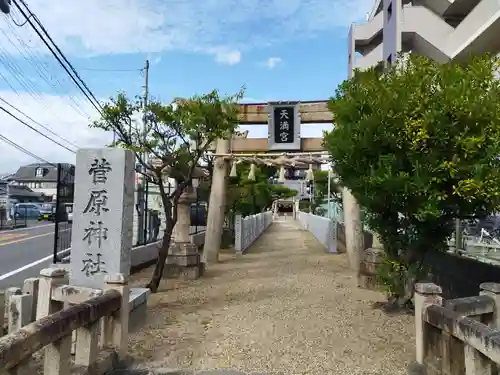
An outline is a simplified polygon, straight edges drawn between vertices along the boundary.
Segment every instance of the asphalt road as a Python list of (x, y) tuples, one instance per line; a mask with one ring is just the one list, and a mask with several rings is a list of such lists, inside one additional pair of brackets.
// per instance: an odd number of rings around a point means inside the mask
[[(32, 227), (0, 232), (0, 275), (2, 275), (36, 261), (53, 253), (54, 237), (54, 224), (48, 223)], [(59, 250), (60, 251), (70, 246), (70, 227), (67, 223), (63, 223), (59, 231), (61, 240)]]

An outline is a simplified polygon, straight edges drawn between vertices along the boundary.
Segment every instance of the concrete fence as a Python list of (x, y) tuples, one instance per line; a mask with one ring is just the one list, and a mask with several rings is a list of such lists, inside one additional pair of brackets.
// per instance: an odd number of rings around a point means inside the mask
[(272, 211), (267, 211), (265, 212), (248, 216), (244, 218), (240, 215), (236, 215), (235, 220), (235, 250), (238, 252), (245, 252), (250, 246), (269, 226), (272, 223), (273, 215)]
[(421, 283), (415, 285), (415, 296), (416, 362), (413, 372), (430, 375), (459, 374), (475, 375), (494, 374), (500, 364), (500, 284), (492, 283), (484, 283), (480, 285), (480, 295), (476, 296), (446, 300), (442, 298), (442, 288), (432, 283)]
[[(25, 280), (30, 278), (39, 277), (41, 270), (53, 266), (53, 256), (49, 255), (29, 264), (0, 276), (0, 290), (4, 290), (13, 286), (22, 287)], [(131, 256), (132, 268), (140, 267), (140, 265), (149, 263), (153, 261), (157, 258), (158, 250), (158, 246), (162, 243), (160, 241), (132, 248)], [(60, 259), (70, 255), (71, 249), (66, 249), (58, 253)]]
[[(53, 266), (53, 256), (49, 255), (29, 264), (0, 276), (0, 290), (5, 290), (8, 288), (13, 286), (22, 287), (25, 280), (30, 278), (39, 277), (41, 270)], [(132, 270), (139, 269), (144, 266), (151, 264), (157, 259), (158, 253), (158, 248), (161, 244), (161, 240), (144, 245), (133, 247), (131, 253), (131, 266)], [(199, 232), (190, 236), (191, 242), (199, 247), (203, 246), (204, 242), (205, 232)], [(62, 259), (70, 256), (71, 248), (69, 248), (58, 253), (59, 258)]]
[(308, 213), (300, 211), (297, 214), (297, 219), (300, 223), (303, 228), (307, 230), (325, 247), (328, 252), (337, 253), (337, 222), (334, 220)]

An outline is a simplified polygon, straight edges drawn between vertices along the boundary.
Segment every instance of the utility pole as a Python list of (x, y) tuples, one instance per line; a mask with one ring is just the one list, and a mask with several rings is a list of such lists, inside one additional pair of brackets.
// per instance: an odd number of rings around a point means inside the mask
[[(138, 222), (138, 240), (139, 244), (145, 244), (147, 233), (147, 206), (148, 202), (146, 188), (146, 181), (144, 177), (141, 180), (142, 182), (138, 192), (139, 213)], [(147, 136), (147, 120), (146, 109), (148, 104), (149, 88), (149, 60), (145, 60), (144, 75), (143, 98), (143, 139), (146, 140)], [(148, 163), (148, 156), (146, 152), (141, 155), (143, 162)], [(143, 173), (147, 171), (141, 164), (140, 168)]]

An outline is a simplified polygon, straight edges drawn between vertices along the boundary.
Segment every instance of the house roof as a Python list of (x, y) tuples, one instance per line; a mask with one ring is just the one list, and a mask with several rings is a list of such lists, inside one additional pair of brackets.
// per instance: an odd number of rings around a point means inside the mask
[[(14, 196), (33, 197), (40, 197), (44, 194), (40, 193), (34, 192), (32, 190), (25, 186), (21, 186), (9, 185), (9, 190), (10, 196)], [(7, 192), (5, 188), (6, 187), (0, 187), (0, 194), (4, 194), (4, 196)]]
[[(53, 182), (57, 182), (57, 168), (56, 164), (40, 163), (34, 163), (25, 166), (21, 166), (17, 171), (9, 180), (20, 181), (30, 181)], [(36, 177), (36, 170), (39, 168), (44, 168), (45, 170), (43, 177)], [(62, 163), (62, 167), (68, 168), (72, 167), (72, 164)]]
[(0, 180), (7, 180), (12, 176), (14, 175), (11, 173), (0, 173)]

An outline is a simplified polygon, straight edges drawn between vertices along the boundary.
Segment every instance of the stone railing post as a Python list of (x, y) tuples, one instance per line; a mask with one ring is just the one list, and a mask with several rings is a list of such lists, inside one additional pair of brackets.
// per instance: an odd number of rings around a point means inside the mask
[[(47, 268), (40, 271), (37, 306), (36, 313), (36, 319), (38, 320), (56, 312), (62, 309), (64, 306), (63, 302), (52, 300), (52, 294), (55, 287), (68, 283), (67, 270), (60, 268)], [(46, 346), (44, 350), (44, 373), (48, 375), (65, 375), (70, 373), (70, 358), (72, 343), (72, 336), (70, 335)]]
[(235, 230), (235, 251), (240, 254), (243, 250), (243, 219), (241, 214), (236, 214), (235, 217), (235, 224), (234, 222)]
[[(487, 295), (493, 299), (495, 304), (492, 319), (486, 324), (495, 329), (500, 329), (500, 284), (498, 283), (487, 282), (480, 284), (480, 295)], [(468, 345), (464, 345), (464, 354), (466, 361), (466, 366), (469, 361), (469, 367), (472, 367), (471, 371), (477, 371), (475, 372), (470, 372), (476, 374), (486, 373), (491, 373), (491, 367), (489, 362), (484, 360), (484, 358), (475, 350)], [(496, 365), (496, 370), (500, 372), (500, 365)]]
[(29, 278), (24, 281), (22, 290), (23, 294), (29, 295), (33, 296), (32, 307), (30, 322), (32, 322), (36, 320), (36, 316), (39, 285), (39, 279), (37, 278)]
[[(6, 298), (5, 291), (1, 291), (0, 294), (0, 327), (4, 327), (5, 321), (5, 314), (7, 305), (6, 304)], [(1, 331), (0, 331), (0, 332), (4, 333)]]
[(32, 295), (24, 294), (11, 295), (10, 299), (8, 311), (8, 333), (12, 333), (17, 331), (26, 325), (32, 322), (32, 318), (33, 306), (34, 299)]
[(433, 304), (442, 305), (442, 296), (441, 298), (442, 291), (441, 287), (433, 283), (417, 283), (415, 286), (414, 302), (415, 312), (415, 326), (416, 348), (416, 361), (418, 365), (423, 366), (426, 353), (425, 352), (427, 343), (426, 330), (426, 323), (423, 318), (423, 314), (427, 306)]
[[(22, 294), (22, 290), (17, 287), (8, 287), (4, 292), (4, 299), (2, 305), (3, 308), (1, 320), (2, 324), (0, 327), (3, 328), (5, 321), (5, 316), (7, 316), (7, 321), (8, 333), (11, 333), (13, 328), (11, 327), (13, 318), (11, 308), (12, 310), (11, 302), (12, 298)], [(17, 325), (17, 323), (14, 324)]]
[[(105, 335), (104, 340), (105, 343), (112, 343), (116, 350), (120, 359), (122, 360), (126, 357), (128, 345), (128, 338), (129, 334), (128, 330), (129, 324), (129, 308), (130, 290), (127, 277), (122, 274), (118, 274), (114, 275), (108, 275), (105, 279), (105, 289), (111, 289), (119, 291), (122, 296), (121, 305), (120, 309), (111, 317), (105, 320), (106, 326), (103, 330)], [(87, 338), (92, 339), (92, 337), (95, 333), (93, 331), (87, 333)]]
[(63, 308), (63, 302), (52, 300), (52, 294), (54, 287), (67, 284), (67, 271), (62, 268), (46, 268), (48, 269), (41, 269), (39, 281), (36, 319), (40, 319), (54, 313)]
[(488, 282), (480, 284), (480, 295), (486, 295), (490, 297), (494, 300), (495, 304), (493, 314), (493, 318), (489, 325), (493, 328), (498, 329), (500, 328), (500, 284)]

